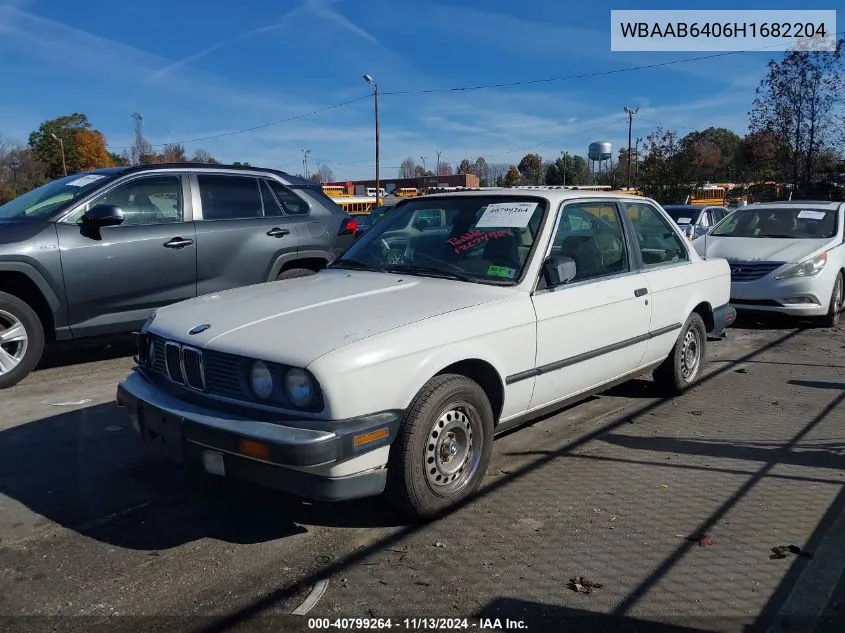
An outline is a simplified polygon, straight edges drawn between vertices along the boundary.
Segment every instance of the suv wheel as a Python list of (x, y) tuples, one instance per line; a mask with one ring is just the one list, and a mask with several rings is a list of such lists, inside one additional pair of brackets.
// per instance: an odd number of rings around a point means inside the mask
[(670, 354), (658, 368), (653, 373), (654, 380), (659, 390), (668, 396), (680, 394), (696, 384), (701, 376), (706, 358), (706, 350), (707, 332), (703, 319), (699, 314), (694, 312), (688, 318)]
[(303, 268), (291, 268), (280, 272), (277, 277), (277, 281), (308, 276), (316, 274), (314, 270)]
[(42, 324), (34, 310), (22, 300), (11, 294), (0, 292), (0, 389), (11, 387), (25, 378), (38, 364), (44, 348), (44, 333)]
[(399, 435), (391, 448), (388, 469), (387, 496), (400, 508), (419, 518), (430, 518), (457, 504), (474, 493), (484, 478), (492, 451), (494, 423), (494, 414), (485, 392), (475, 381), (460, 375), (439, 375), (429, 381), (410, 406)]

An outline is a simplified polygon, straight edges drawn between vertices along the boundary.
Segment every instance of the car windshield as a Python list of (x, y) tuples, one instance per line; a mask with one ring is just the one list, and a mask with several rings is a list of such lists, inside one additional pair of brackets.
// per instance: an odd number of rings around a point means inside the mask
[(829, 209), (819, 208), (784, 207), (770, 207), (766, 208), (743, 208), (736, 211), (715, 227), (711, 235), (719, 237), (805, 239), (821, 239), (834, 237), (837, 232), (837, 211)]
[(114, 175), (109, 173), (88, 173), (69, 176), (53, 181), (11, 200), (0, 207), (0, 219), (26, 219), (39, 220), (47, 218), (64, 205), (86, 194), (103, 183)]
[(700, 209), (694, 207), (675, 205), (663, 206), (669, 216), (678, 224), (681, 225), (692, 224), (697, 218), (700, 212)]
[(536, 240), (547, 205), (542, 201), (522, 196), (504, 196), (490, 197), (473, 195), (414, 200), (397, 206), (380, 222), (333, 263), (332, 267), (449, 278), (479, 283), (515, 284), (523, 273)]

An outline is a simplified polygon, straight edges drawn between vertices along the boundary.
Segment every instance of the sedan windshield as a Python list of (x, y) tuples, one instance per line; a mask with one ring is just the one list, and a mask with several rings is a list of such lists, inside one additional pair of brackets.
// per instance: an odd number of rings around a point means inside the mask
[(805, 239), (821, 239), (834, 237), (837, 233), (837, 214), (835, 210), (819, 208), (781, 207), (758, 208), (743, 208), (736, 211), (715, 227), (710, 235), (722, 237)]
[(668, 205), (663, 207), (667, 213), (677, 224), (682, 225), (694, 224), (699, 216), (701, 209), (693, 207), (680, 205)]
[(9, 219), (27, 219), (38, 220), (48, 218), (61, 207), (74, 200), (86, 194), (93, 189), (103, 184), (107, 178), (113, 177), (113, 173), (88, 173), (69, 176), (53, 181), (11, 200), (0, 207), (0, 220)]
[(335, 268), (347, 268), (455, 279), (479, 283), (515, 284), (521, 276), (534, 246), (547, 205), (543, 201), (517, 196), (456, 196), (414, 200), (397, 206), (331, 265)]

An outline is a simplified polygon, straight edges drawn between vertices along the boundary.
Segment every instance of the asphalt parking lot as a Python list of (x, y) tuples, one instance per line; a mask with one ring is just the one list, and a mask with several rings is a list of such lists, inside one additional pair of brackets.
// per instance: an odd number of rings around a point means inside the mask
[[(405, 622), (403, 618), (501, 618), (534, 630), (631, 630), (652, 631), (843, 630), (840, 601), (845, 595), (845, 330), (799, 329), (794, 323), (742, 321), (723, 342), (711, 343), (709, 373), (700, 386), (676, 400), (655, 399), (648, 380), (637, 380), (499, 439), (484, 488), (476, 499), (437, 523), (413, 525), (379, 499), (330, 505), (307, 503), (263, 489), (184, 472), (143, 452), (124, 414), (113, 403), (116, 382), (131, 369), (132, 341), (53, 352), (35, 373), (0, 397), (0, 629), (18, 630), (107, 627), (245, 631), (264, 622), (270, 630), (309, 630), (308, 618), (393, 618), (394, 630), (432, 630), (431, 622)], [(287, 616), (310, 596), (321, 598), (305, 616)], [(586, 594), (587, 581), (601, 585)]]

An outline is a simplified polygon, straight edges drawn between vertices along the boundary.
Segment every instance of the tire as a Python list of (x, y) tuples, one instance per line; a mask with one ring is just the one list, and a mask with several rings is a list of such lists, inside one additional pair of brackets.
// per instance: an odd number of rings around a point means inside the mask
[(302, 277), (308, 276), (316, 274), (316, 271), (310, 269), (304, 268), (292, 268), (285, 270), (281, 271), (277, 276), (277, 281)]
[[(0, 389), (12, 387), (21, 381), (36, 367), (42, 356), (45, 339), (43, 325), (34, 310), (26, 303), (17, 297), (0, 291)], [(9, 332), (14, 329), (17, 334), (10, 337)]]
[(677, 340), (670, 353), (660, 366), (654, 371), (653, 376), (657, 387), (661, 394), (668, 396), (679, 395), (697, 383), (702, 373), (706, 357), (707, 333), (703, 318), (697, 313), (692, 313), (685, 323)]
[(417, 395), (409, 408), (398, 436), (390, 450), (386, 491), (388, 498), (400, 509), (418, 518), (425, 519), (433, 518), (469, 497), (477, 490), (485, 475), (492, 451), (494, 416), (489, 400), (484, 391), (475, 381), (461, 375), (447, 374), (433, 377)]
[(818, 319), (819, 326), (827, 328), (834, 328), (839, 324), (840, 316), (843, 309), (843, 301), (845, 301), (845, 281), (841, 272), (837, 276), (831, 295), (828, 314)]

